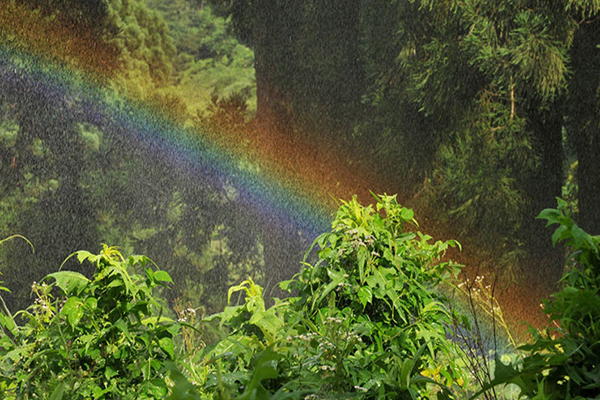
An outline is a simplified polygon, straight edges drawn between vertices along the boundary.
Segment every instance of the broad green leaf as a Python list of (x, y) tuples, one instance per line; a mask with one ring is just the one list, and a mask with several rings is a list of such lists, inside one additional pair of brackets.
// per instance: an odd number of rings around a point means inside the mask
[(67, 320), (69, 324), (73, 327), (78, 324), (84, 313), (83, 306), (83, 302), (80, 298), (73, 296), (68, 299), (62, 308), (61, 313), (67, 316)]
[(146, 276), (148, 277), (151, 282), (155, 280), (154, 277), (154, 270), (153, 272), (152, 268), (146, 268), (145, 271)]
[(545, 209), (535, 218), (540, 219), (544, 219), (548, 221), (546, 225), (547, 226), (549, 226), (555, 223), (559, 223), (559, 220), (561, 216), (561, 214), (558, 210), (554, 209)]
[(384, 221), (379, 214), (375, 214), (373, 219), (372, 222), (373, 225), (375, 229), (374, 230), (373, 229), (374, 233), (379, 233), (379, 232), (384, 230), (385, 229), (384, 225)]
[(0, 326), (3, 326), (11, 332), (15, 329), (17, 325), (16, 324), (12, 316), (0, 312)]
[(64, 382), (61, 382), (55, 389), (49, 399), (50, 400), (62, 400), (62, 399), (64, 395), (65, 386), (66, 386)]
[(290, 284), (291, 284), (296, 281), (292, 280), (284, 280), (279, 283), (279, 287), (284, 291), (289, 291)]
[(319, 297), (314, 300), (313, 301), (312, 307), (313, 311), (316, 305), (320, 304), (323, 299), (334, 289), (343, 281), (346, 279), (343, 272), (330, 269), (328, 269), (327, 272), (331, 280), (331, 281), (325, 288), (321, 293)]
[(60, 271), (48, 275), (47, 278), (51, 278), (55, 279), (56, 285), (65, 293), (69, 295), (72, 294), (76, 296), (79, 296), (90, 282), (88, 278), (81, 274), (76, 272), (70, 271)]
[(249, 322), (259, 327), (264, 334), (268, 337), (270, 341), (274, 340), (278, 331), (283, 325), (285, 322), (277, 317), (276, 312), (274, 308), (270, 308), (265, 311), (260, 311), (253, 314)]
[(328, 239), (330, 243), (331, 247), (335, 248), (338, 240), (339, 238), (336, 234), (332, 233), (331, 233), (328, 238)]
[(144, 334), (139, 334), (135, 337), (136, 341), (137, 342), (143, 344), (144, 346), (148, 346), (150, 343), (150, 337), (148, 333), (142, 333)]
[(164, 379), (156, 378), (149, 381), (147, 385), (148, 392), (152, 395), (153, 398), (158, 399), (162, 399), (166, 396), (167, 392), (167, 387)]
[(414, 212), (412, 209), (406, 208), (402, 208), (401, 214), (401, 218), (406, 221), (409, 221), (413, 219), (414, 217)]
[(104, 377), (108, 380), (114, 376), (118, 375), (119, 373), (118, 371), (113, 368), (109, 365), (107, 365), (104, 372)]
[(96, 310), (98, 301), (96, 298), (92, 297), (87, 297), (89, 298), (86, 298), (84, 305), (88, 310), (92, 311)]
[(97, 260), (99, 256), (91, 253), (87, 251), (79, 251), (76, 253), (78, 261), (83, 264), (83, 261), (88, 260), (92, 263), (96, 261)]
[(577, 226), (573, 226), (572, 230), (572, 234), (575, 244), (575, 248), (579, 249), (586, 250), (590, 249), (594, 247), (594, 245), (589, 234), (588, 234), (583, 230)]
[(94, 383), (91, 390), (93, 397), (94, 395), (94, 399), (101, 399), (104, 394), (108, 392), (108, 389), (103, 390), (99, 385), (95, 384)]
[(567, 208), (568, 205), (566, 201), (559, 197), (555, 197), (556, 201), (557, 199), (558, 208), (563, 210)]
[(124, 282), (121, 280), (116, 279), (112, 281), (105, 287), (110, 288), (122, 286), (124, 285)]
[(372, 302), (372, 297), (373, 297), (371, 289), (367, 286), (363, 286), (359, 289), (357, 294), (363, 306), (363, 310), (364, 310), (367, 304)]
[(172, 339), (169, 337), (164, 337), (159, 340), (159, 345), (162, 350), (169, 355), (170, 359), (174, 359), (175, 355), (174, 354), (174, 345)]
[(93, 334), (85, 334), (77, 337), (77, 342), (85, 346), (86, 350), (88, 349), (90, 345), (94, 342), (97, 337)]
[(121, 317), (119, 320), (115, 322), (113, 326), (117, 328), (130, 340), (132, 339), (128, 329), (127, 325), (123, 319)]
[[(246, 394), (249, 389), (254, 389), (260, 387), (260, 382), (266, 379), (272, 379), (278, 377), (277, 365), (278, 361), (281, 357), (281, 355), (275, 352), (270, 348), (267, 349), (258, 354), (255, 359), (253, 372), (251, 380), (245, 392)], [(240, 398), (243, 398), (243, 394)]]
[(364, 283), (366, 274), (365, 269), (369, 256), (368, 250), (365, 248), (361, 247), (358, 251), (357, 258), (358, 259), (359, 277), (361, 284)]
[(560, 241), (566, 238), (566, 234), (568, 233), (568, 229), (565, 225), (560, 225), (556, 230), (552, 236), (552, 241), (553, 245), (555, 245)]
[(127, 260), (130, 266), (134, 267), (133, 266), (138, 263), (143, 267), (146, 265), (149, 260), (149, 258), (143, 255), (130, 255)]
[(399, 268), (400, 266), (396, 264), (396, 259), (394, 256), (394, 255), (391, 250), (387, 247), (383, 249), (383, 258), (388, 261), (393, 265), (394, 265)]
[(153, 276), (156, 281), (163, 282), (168, 282), (173, 283), (173, 282), (170, 276), (167, 272), (162, 270), (157, 270), (159, 271), (155, 271)]

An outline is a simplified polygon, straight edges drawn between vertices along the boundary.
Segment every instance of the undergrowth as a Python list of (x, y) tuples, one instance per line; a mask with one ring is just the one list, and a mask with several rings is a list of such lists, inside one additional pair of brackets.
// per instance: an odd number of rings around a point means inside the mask
[[(262, 288), (250, 278), (228, 290), (228, 306), (220, 313), (202, 319), (195, 309), (181, 308), (177, 317), (161, 303), (161, 291), (174, 285), (169, 275), (144, 256), (123, 257), (115, 248), (105, 246), (98, 256), (82, 250), (72, 255), (92, 269), (91, 279), (71, 271), (59, 271), (32, 285), (34, 304), (14, 315), (5, 307), (0, 313), (0, 396), (4, 399), (252, 399), (256, 400), (309, 399), (464, 399), (469, 398), (592, 399), (600, 393), (599, 342), (600, 238), (583, 232), (571, 219), (562, 200), (557, 210), (545, 210), (539, 217), (560, 225), (552, 239), (573, 247), (572, 267), (563, 279), (564, 288), (544, 304), (552, 324), (544, 331), (533, 331), (532, 341), (503, 355), (485, 346), (480, 324), (485, 317), (501, 329), (507, 328), (490, 286), (480, 281), (462, 283), (457, 280), (461, 267), (446, 258), (447, 249), (460, 245), (454, 241), (436, 241), (419, 231), (412, 211), (399, 205), (394, 196), (375, 196), (375, 206), (362, 206), (355, 199), (341, 203), (330, 230), (315, 239), (298, 274), (279, 285), (291, 295), (267, 307)], [(461, 311), (452, 303), (462, 294), (470, 306)], [(474, 294), (485, 297), (485, 301), (474, 299)]]

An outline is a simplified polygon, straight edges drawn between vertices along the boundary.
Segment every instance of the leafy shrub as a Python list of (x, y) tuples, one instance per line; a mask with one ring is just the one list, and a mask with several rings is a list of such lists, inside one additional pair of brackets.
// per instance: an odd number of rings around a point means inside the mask
[[(18, 313), (27, 322), (22, 326), (17, 325), (8, 311), (0, 321), (1, 332), (0, 345), (0, 393), (4, 399), (33, 399), (38, 398), (69, 399), (162, 399), (167, 395), (166, 363), (175, 359), (174, 337), (180, 326), (162, 315), (164, 309), (151, 293), (154, 287), (163, 286), (172, 281), (166, 272), (149, 268), (150, 260), (143, 256), (131, 256), (126, 260), (113, 248), (105, 247), (98, 256), (84, 251), (75, 253), (80, 262), (88, 261), (96, 267), (92, 279), (71, 271), (61, 271), (49, 275), (40, 283), (32, 284), (36, 302), (27, 309)], [(135, 268), (143, 268), (145, 277), (128, 272)]]
[[(341, 205), (332, 226), (332, 231), (317, 238), (315, 242), (319, 247), (317, 264), (304, 269), (289, 286), (300, 295), (293, 302), (295, 309), (320, 328), (316, 332), (327, 339), (320, 348), (333, 348), (333, 355), (317, 347), (314, 355), (328, 364), (332, 373), (328, 383), (330, 387), (341, 391), (350, 381), (358, 393), (365, 392), (367, 397), (396, 398), (402, 393), (407, 397), (422, 394), (427, 383), (439, 384), (443, 393), (448, 393), (444, 384), (452, 384), (457, 376), (452, 364), (448, 364), (439, 371), (438, 382), (420, 374), (434, 363), (439, 353), (450, 353), (454, 347), (445, 339), (451, 316), (444, 304), (446, 298), (435, 290), (438, 285), (454, 277), (461, 267), (441, 259), (448, 247), (457, 245), (455, 241), (429, 243), (432, 237), (406, 230), (408, 224), (416, 225), (412, 211), (399, 205), (393, 196), (376, 197), (376, 209), (361, 206), (355, 199)], [(307, 323), (307, 333), (311, 330)]]
[[(406, 230), (408, 224), (416, 225), (412, 211), (399, 205), (393, 196), (376, 196), (376, 209), (360, 205), (355, 198), (349, 202), (342, 202), (332, 226), (332, 231), (319, 236), (311, 247), (318, 246), (318, 261), (314, 266), (306, 263), (301, 272), (280, 286), (296, 295), (267, 309), (262, 298), (261, 289), (250, 280), (229, 292), (245, 291), (244, 304), (229, 307), (215, 317), (229, 331), (229, 335), (213, 348), (210, 355), (227, 373), (213, 379), (215, 392), (219, 382), (228, 384), (232, 394), (251, 383), (251, 365), (266, 351), (276, 354), (271, 360), (272, 372), (260, 385), (268, 393), (306, 393), (313, 398), (332, 398), (344, 395), (359, 398), (417, 398), (431, 395), (435, 391), (439, 399), (453, 398), (450, 386), (459, 382), (461, 377), (451, 355), (456, 349), (447, 337), (452, 317), (444, 304), (446, 298), (436, 290), (437, 286), (452, 279), (460, 269), (458, 265), (441, 259), (448, 247), (459, 245), (454, 241), (430, 243), (432, 237)], [(443, 354), (448, 362), (438, 367), (436, 359)]]
[[(221, 327), (225, 329), (223, 339), (199, 354), (189, 367), (193, 375), (202, 379), (202, 386), (206, 394), (219, 399), (277, 399), (292, 395), (285, 387), (290, 378), (284, 374), (287, 354), (281, 345), (287, 332), (283, 315), (278, 309), (287, 309), (289, 303), (277, 301), (275, 306), (266, 308), (262, 288), (250, 279), (229, 289), (228, 304), (236, 292), (244, 293), (244, 300), (241, 305), (225, 307), (224, 311), (207, 318), (203, 322), (219, 320)], [(197, 364), (210, 366), (208, 373), (202, 374), (195, 373)], [(301, 393), (296, 393), (293, 398), (297, 398)]]
[(558, 208), (543, 210), (538, 218), (548, 220), (547, 225), (557, 224), (559, 225), (552, 237), (553, 243), (563, 242), (572, 249), (571, 259), (575, 264), (573, 268), (564, 274), (562, 279), (563, 289), (543, 303), (545, 313), (549, 316), (550, 324), (544, 331), (533, 330), (533, 342), (521, 347), (524, 355), (521, 365), (506, 365), (496, 359), (496, 377), (490, 386), (514, 382), (521, 390), (521, 394), (530, 398), (551, 400), (566, 399), (597, 399), (600, 395), (600, 236), (592, 236), (585, 232), (574, 223), (568, 212), (568, 205), (565, 201), (558, 199)]

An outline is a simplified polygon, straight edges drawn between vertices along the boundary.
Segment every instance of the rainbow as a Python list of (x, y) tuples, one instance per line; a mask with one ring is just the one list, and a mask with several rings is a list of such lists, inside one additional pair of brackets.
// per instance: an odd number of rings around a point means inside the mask
[(218, 146), (197, 130), (179, 126), (153, 111), (142, 107), (126, 99), (119, 99), (118, 106), (111, 104), (102, 97), (101, 87), (82, 82), (79, 75), (74, 75), (64, 68), (48, 65), (40, 66), (40, 61), (29, 55), (15, 52), (0, 46), (0, 65), (6, 70), (16, 71), (3, 79), (18, 79), (26, 75), (26, 83), (33, 86), (47, 95), (67, 93), (71, 96), (81, 99), (85, 113), (83, 122), (94, 124), (106, 124), (126, 135), (128, 139), (137, 143), (174, 166), (193, 171), (208, 180), (225, 180), (233, 185), (245, 201), (251, 203), (264, 214), (288, 219), (301, 229), (316, 233), (325, 229), (329, 210), (273, 174), (258, 168), (246, 168), (242, 166), (235, 152), (230, 149)]
[[(328, 230), (332, 213), (336, 207), (335, 199), (342, 198), (347, 199), (356, 194), (361, 202), (371, 202), (370, 190), (381, 193), (388, 187), (375, 176), (348, 164), (343, 153), (332, 144), (308, 142), (268, 130), (259, 131), (245, 143), (233, 132), (212, 133), (184, 126), (176, 120), (128, 97), (126, 93), (118, 93), (117, 98), (105, 99), (105, 85), (117, 69), (116, 53), (111, 47), (96, 40), (89, 32), (73, 29), (56, 20), (50, 20), (10, 0), (0, 6), (0, 69), (13, 72), (5, 74), (5, 78), (18, 80), (24, 77), (39, 90), (49, 93), (68, 94), (81, 100), (87, 121), (92, 124), (108, 124), (124, 134), (127, 139), (151, 151), (154, 155), (176, 167), (201, 176), (203, 180), (225, 181), (234, 186), (242, 201), (267, 221), (290, 224), (305, 233), (310, 240), (320, 233)], [(519, 302), (531, 301), (520, 297)]]
[(184, 127), (152, 108), (128, 98), (126, 93), (120, 93), (117, 100), (108, 101), (103, 98), (103, 85), (115, 73), (117, 63), (114, 50), (97, 40), (88, 32), (62, 25), (60, 21), (47, 19), (23, 6), (10, 2), (0, 13), (0, 62), (21, 74), (26, 75), (44, 90), (75, 95), (83, 100), (90, 123), (95, 119), (108, 119), (129, 137), (175, 165), (185, 166), (209, 179), (224, 179), (233, 184), (243, 199), (268, 218), (285, 219), (312, 234), (326, 230), (337, 198), (348, 198), (357, 193), (363, 201), (371, 201), (369, 190), (377, 191), (373, 178), (343, 162), (343, 154), (326, 143), (309, 143), (264, 129), (257, 132), (251, 140), (243, 144), (235, 132), (212, 133)]

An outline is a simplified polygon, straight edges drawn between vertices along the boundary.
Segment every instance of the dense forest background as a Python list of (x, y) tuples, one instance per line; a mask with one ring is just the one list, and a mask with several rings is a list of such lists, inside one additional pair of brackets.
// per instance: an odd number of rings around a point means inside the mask
[[(35, 253), (16, 241), (4, 246), (0, 268), (9, 289), (9, 306), (17, 310), (29, 302), (30, 283), (55, 270), (69, 254), (79, 249), (96, 249), (103, 242), (121, 247), (123, 253), (145, 253), (181, 283), (167, 295), (173, 306), (203, 306), (207, 312), (223, 306), (225, 289), (250, 275), (276, 296), (275, 283), (296, 273), (304, 250), (318, 232), (252, 207), (232, 178), (156, 155), (157, 144), (146, 141), (136, 115), (162, 129), (203, 136), (226, 147), (234, 140), (238, 152), (236, 171), (280, 169), (301, 175), (312, 165), (314, 195), (352, 196), (368, 200), (368, 191), (398, 193), (400, 202), (415, 208), (426, 233), (459, 240), (467, 250), (453, 256), (468, 265), (467, 273), (498, 276), (498, 291), (519, 318), (532, 318), (541, 296), (553, 290), (564, 266), (562, 250), (551, 247), (550, 232), (534, 217), (561, 197), (566, 199), (580, 226), (592, 233), (600, 232), (600, 150), (598, 94), (600, 83), (600, 1), (503, 1), (291, 0), (143, 0), (37, 1), (4, 0), (0, 38), (4, 50), (22, 51), (46, 61), (82, 71), (100, 90), (101, 101), (114, 111), (100, 115), (83, 96), (47, 87), (35, 74), (20, 72), (4, 58), (0, 63), (0, 238), (19, 232), (34, 243)], [(63, 32), (46, 36), (38, 48), (20, 32), (19, 18), (29, 21), (28, 32)]]

